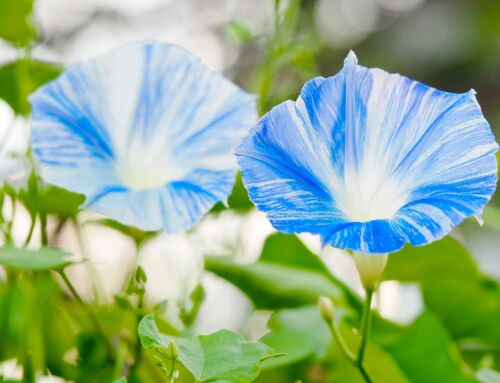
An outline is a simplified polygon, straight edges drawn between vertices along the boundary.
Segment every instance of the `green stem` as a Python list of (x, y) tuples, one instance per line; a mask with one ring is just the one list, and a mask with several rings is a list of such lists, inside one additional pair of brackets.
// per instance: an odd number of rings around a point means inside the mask
[(47, 225), (47, 216), (44, 212), (40, 213), (40, 218), (41, 236), (41, 240), (42, 246), (47, 246), (48, 244)]
[[(141, 292), (137, 291), (138, 298), (137, 305), (135, 309), (136, 323), (136, 329), (141, 321), (143, 315), (144, 301), (144, 291)], [(132, 368), (137, 369), (143, 358), (143, 348), (141, 343), (139, 337), (137, 337), (135, 346), (134, 355), (134, 364)], [(136, 275), (139, 264), (139, 255), (140, 245), (136, 243), (136, 247), (135, 252), (136, 252), (135, 265), (132, 274), (131, 279), (129, 282), (129, 287), (134, 286), (136, 290), (138, 290)]]
[(34, 232), (34, 230), (36, 223), (36, 214), (33, 214), (31, 217), (31, 222), (28, 234), (24, 244), (25, 247), (29, 245), (30, 242)]
[(175, 374), (176, 362), (176, 358), (172, 359), (171, 368), (168, 378), (168, 383), (175, 383), (177, 379), (176, 378)]
[(355, 362), (356, 365), (365, 379), (367, 383), (371, 383), (371, 379), (368, 374), (363, 365), (363, 361), (368, 339), (370, 327), (371, 319), (371, 304), (373, 296), (374, 291), (370, 289), (367, 289), (366, 292), (365, 304), (363, 310), (361, 325), (361, 341), (359, 349), (357, 358)]
[(11, 196), (12, 212), (11, 218), (9, 222), (7, 224), (5, 236), (6, 237), (5, 239), (7, 243), (11, 244), (13, 243), (12, 232), (13, 225), (16, 213), (16, 208), (17, 204), (16, 203), (16, 198), (13, 196)]
[(345, 342), (337, 329), (333, 320), (327, 322), (331, 332), (341, 351), (344, 355), (352, 364), (356, 364), (356, 359), (355, 355), (351, 352)]
[(63, 269), (58, 272), (76, 300), (88, 314), (91, 321), (97, 333), (101, 339), (107, 351), (110, 361), (113, 362), (116, 360), (115, 353), (113, 346), (108, 338), (104, 329), (91, 305), (87, 304), (83, 299), (74, 286)]

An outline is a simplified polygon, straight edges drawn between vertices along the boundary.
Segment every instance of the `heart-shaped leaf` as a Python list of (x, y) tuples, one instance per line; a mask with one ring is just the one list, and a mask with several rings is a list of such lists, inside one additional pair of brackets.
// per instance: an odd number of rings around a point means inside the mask
[(253, 381), (259, 375), (259, 365), (262, 361), (275, 355), (272, 349), (263, 343), (246, 341), (237, 333), (227, 330), (221, 330), (211, 334), (198, 336), (187, 334), (179, 336), (172, 336), (160, 333), (154, 320), (153, 314), (143, 318), (139, 325), (139, 334), (143, 348), (150, 348), (158, 350), (164, 355), (169, 354), (170, 344), (174, 342), (178, 350), (177, 360), (200, 382), (222, 382), (245, 383)]

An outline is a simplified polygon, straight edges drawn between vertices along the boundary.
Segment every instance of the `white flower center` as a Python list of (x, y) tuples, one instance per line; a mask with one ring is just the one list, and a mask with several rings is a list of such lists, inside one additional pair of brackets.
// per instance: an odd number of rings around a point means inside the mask
[(341, 187), (334, 192), (335, 197), (339, 207), (350, 221), (355, 222), (366, 222), (374, 220), (392, 219), (398, 211), (406, 202), (408, 194), (401, 182), (398, 182), (392, 178), (386, 175), (384, 171), (373, 166), (363, 166), (357, 171), (347, 171), (344, 176), (344, 181)]
[(167, 148), (161, 148), (156, 145), (147, 145), (139, 142), (128, 146), (127, 152), (120, 155), (117, 162), (117, 172), (120, 179), (124, 185), (133, 190), (142, 190), (159, 188), (170, 182), (182, 179), (187, 173), (187, 169), (174, 163), (173, 162)]

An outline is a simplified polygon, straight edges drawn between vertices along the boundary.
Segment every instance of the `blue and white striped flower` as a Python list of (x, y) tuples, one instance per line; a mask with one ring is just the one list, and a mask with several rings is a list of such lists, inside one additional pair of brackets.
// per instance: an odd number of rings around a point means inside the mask
[(226, 199), (232, 188), (237, 166), (232, 150), (257, 120), (254, 98), (220, 75), (210, 70), (184, 49), (166, 43), (150, 42), (127, 46), (74, 66), (66, 71), (56, 80), (41, 88), (31, 96), (33, 128), (32, 141), (33, 150), (41, 166), (41, 176), (48, 182), (86, 195), (86, 208), (147, 231), (161, 229), (171, 233), (181, 232), (189, 228), (218, 201)]
[(259, 209), (265, 212), (275, 228), (286, 233), (307, 232), (320, 235), (324, 244), (364, 253), (386, 253), (398, 250), (406, 244), (423, 245), (443, 237), (466, 217), (474, 215), (479, 219), (483, 208), (495, 191), (497, 176), (495, 153), (498, 147), (472, 91), (462, 94), (443, 92), (402, 76), (358, 65), (356, 57), (352, 51), (345, 60), (344, 67), (337, 75), (327, 78), (318, 77), (305, 84), (297, 101), (287, 101), (272, 109), (248, 135), (236, 152), (246, 186), (251, 199)]

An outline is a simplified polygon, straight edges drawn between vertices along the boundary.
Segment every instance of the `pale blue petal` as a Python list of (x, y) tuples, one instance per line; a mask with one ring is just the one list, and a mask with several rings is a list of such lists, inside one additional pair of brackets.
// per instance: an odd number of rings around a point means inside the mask
[(56, 80), (41, 88), (31, 96), (33, 128), (32, 144), (35, 155), (40, 164), (42, 177), (49, 182), (86, 195), (88, 208), (125, 223), (149, 230), (163, 229), (172, 232), (181, 232), (189, 228), (218, 201), (224, 201), (231, 191), (237, 167), (232, 151), (256, 120), (255, 98), (205, 66), (196, 58), (180, 47), (164, 43), (152, 42), (127, 46), (77, 65), (67, 70)]
[(252, 200), (260, 210), (264, 211), (277, 229), (287, 232), (309, 232), (320, 235), (325, 244), (367, 253), (395, 252), (408, 242), (414, 245), (422, 245), (442, 237), (467, 216), (478, 216), (495, 191), (497, 178), (495, 153), (498, 147), (473, 93), (457, 94), (443, 92), (399, 75), (387, 73), (379, 69), (369, 69), (358, 65), (353, 52), (345, 60), (344, 69), (333, 77), (313, 79), (305, 85), (297, 101), (283, 103), (265, 115), (237, 150), (244, 181)]

